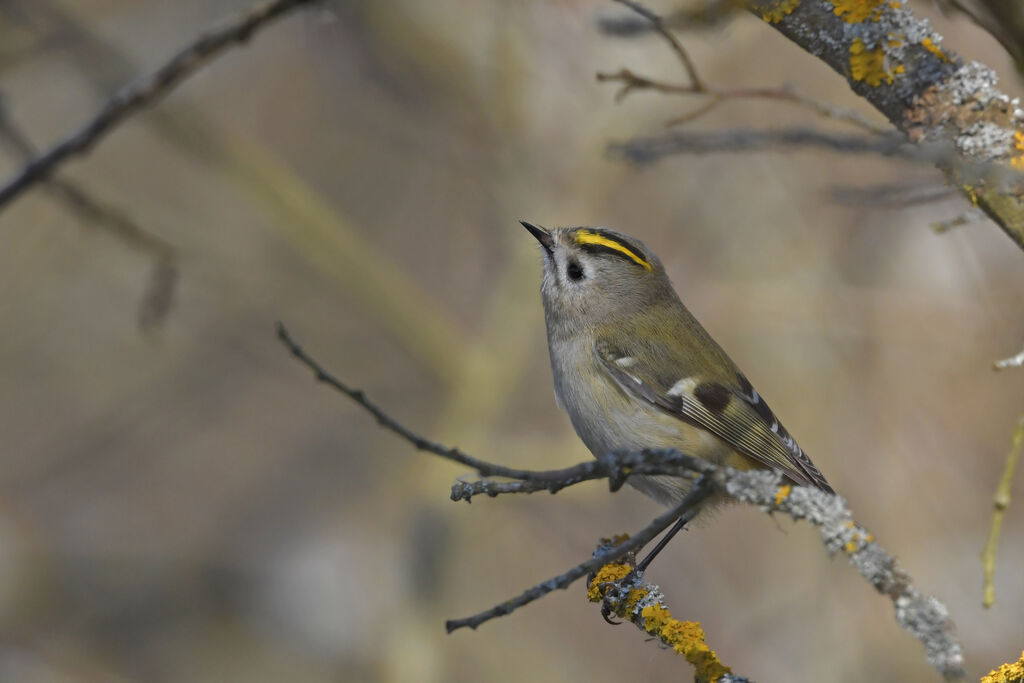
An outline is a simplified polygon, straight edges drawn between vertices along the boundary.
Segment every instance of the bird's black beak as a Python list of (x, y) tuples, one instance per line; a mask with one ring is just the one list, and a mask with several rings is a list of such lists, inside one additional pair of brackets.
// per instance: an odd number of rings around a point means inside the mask
[(554, 240), (550, 233), (545, 228), (520, 220), (521, 225), (529, 231), (537, 240), (549, 255), (553, 254)]

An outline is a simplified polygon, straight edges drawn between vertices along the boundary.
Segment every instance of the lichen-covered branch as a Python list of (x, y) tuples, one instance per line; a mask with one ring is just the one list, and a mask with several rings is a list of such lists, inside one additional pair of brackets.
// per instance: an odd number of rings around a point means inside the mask
[[(602, 614), (608, 621), (612, 615), (628, 621), (684, 657), (695, 668), (695, 680), (724, 683), (753, 683), (748, 679), (735, 676), (706, 643), (705, 634), (698, 622), (682, 621), (672, 616), (663, 594), (658, 586), (644, 581), (643, 574), (626, 561), (604, 564), (589, 582), (588, 600), (602, 604)], [(595, 552), (595, 558), (625, 540), (619, 537), (614, 539), (603, 539)]]
[(1018, 421), (1011, 440), (1011, 448), (1004, 465), (1004, 470), (997, 487), (993, 500), (993, 514), (988, 538), (981, 555), (984, 573), (984, 583), (983, 606), (989, 608), (994, 604), (995, 598), (994, 576), (996, 557), (1003, 519), (1011, 501), (1011, 490), (1014, 473), (1024, 442), (1024, 415)]
[[(810, 54), (816, 56), (846, 78), (852, 89), (887, 117), (910, 141), (950, 143), (956, 155), (939, 163), (949, 181), (992, 218), (1020, 248), (1024, 249), (1024, 186), (1019, 171), (1024, 169), (1024, 115), (1018, 103), (996, 88), (997, 74), (979, 62), (966, 62), (946, 46), (927, 21), (917, 17), (898, 0), (754, 0), (754, 12)], [(973, 166), (980, 161), (990, 165), (991, 171), (981, 174), (964, 170), (961, 160)]]
[[(996, 222), (1021, 249), (1024, 244), (1024, 108), (997, 88), (996, 72), (977, 62), (966, 62), (942, 43), (942, 38), (925, 19), (918, 18), (899, 0), (747, 0), (747, 7), (809, 53), (820, 59), (844, 77), (854, 91), (881, 112), (909, 141), (948, 151), (933, 158), (933, 163), (946, 174), (947, 181)], [(619, 36), (643, 34), (640, 21), (605, 21), (602, 28)], [(659, 30), (687, 24), (691, 13), (680, 11), (658, 21)], [(726, 13), (735, 3), (726, 2), (715, 5)], [(628, 75), (622, 84), (630, 87)]]
[[(922, 595), (912, 584), (909, 576), (863, 527), (856, 524), (843, 499), (820, 489), (784, 484), (781, 472), (757, 470), (743, 472), (723, 467), (666, 448), (618, 455), (554, 471), (519, 470), (492, 464), (427, 439), (410, 430), (367, 399), (362, 391), (348, 387), (308, 356), (279, 323), (277, 335), (295, 357), (314, 372), (315, 378), (339, 391), (373, 415), (380, 425), (419, 448), (474, 469), (484, 476), (497, 476), (518, 481), (542, 483), (544, 487), (528, 487), (522, 490), (558, 489), (587, 479), (608, 478), (615, 489), (632, 474), (655, 473), (687, 477), (695, 483), (680, 503), (655, 519), (633, 537), (601, 552), (566, 572), (530, 588), (519, 595), (475, 615), (446, 622), (448, 632), (464, 627), (474, 628), (491, 619), (507, 614), (555, 590), (565, 588), (580, 578), (639, 549), (687, 512), (697, 509), (708, 496), (721, 495), (774, 512), (781, 512), (796, 520), (805, 519), (818, 528), (829, 553), (843, 552), (874, 588), (894, 602), (897, 622), (922, 642), (929, 662), (949, 679), (962, 678), (962, 650), (953, 633), (953, 626), (945, 607), (936, 599)], [(522, 491), (506, 483), (458, 482), (452, 489), (453, 500), (468, 500), (480, 492), (495, 495)]]
[(269, 0), (256, 5), (237, 17), (201, 35), (183, 48), (168, 61), (151, 74), (125, 86), (111, 97), (94, 117), (64, 140), (27, 162), (15, 176), (0, 188), (0, 209), (26, 190), (51, 175), (58, 166), (73, 157), (85, 153), (110, 130), (132, 114), (156, 102), (182, 81), (197, 71), (231, 46), (245, 43), (260, 29), (299, 6), (311, 4), (317, 0)]
[(992, 670), (985, 676), (984, 675), (979, 683), (1024, 683), (1024, 651), (1019, 659), (1015, 662), (1001, 665), (998, 669)]
[(913, 586), (910, 577), (893, 556), (876, 543), (872, 534), (856, 523), (842, 498), (813, 488), (784, 485), (778, 472), (752, 471), (735, 474), (724, 484), (726, 493), (735, 500), (758, 506), (769, 512), (781, 512), (796, 520), (806, 520), (817, 528), (829, 553), (844, 553), (856, 570), (880, 592), (893, 602), (897, 623), (921, 641), (925, 648), (928, 661), (949, 680), (964, 677), (962, 649), (953, 632), (953, 626), (945, 606), (935, 598), (923, 595)]
[(672, 524), (685, 513), (698, 507), (710, 494), (712, 489), (707, 480), (700, 480), (681, 502), (658, 517), (638, 532), (617, 545), (605, 549), (601, 552), (595, 553), (593, 557), (563, 573), (534, 586), (515, 597), (502, 602), (491, 608), (468, 617), (446, 621), (446, 630), (450, 633), (464, 627), (475, 629), (480, 625), (495, 618), (509, 614), (515, 610), (532, 602), (555, 590), (564, 589), (579, 579), (597, 570), (608, 563), (613, 563), (644, 546)]

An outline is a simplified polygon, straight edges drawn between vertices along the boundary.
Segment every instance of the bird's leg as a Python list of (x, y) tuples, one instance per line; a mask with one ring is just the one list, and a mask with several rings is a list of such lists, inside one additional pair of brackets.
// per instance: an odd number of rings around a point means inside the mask
[(643, 573), (654, 559), (680, 530), (698, 514), (696, 509), (686, 510), (676, 522), (672, 528), (663, 536), (657, 544), (635, 567), (634, 572)]

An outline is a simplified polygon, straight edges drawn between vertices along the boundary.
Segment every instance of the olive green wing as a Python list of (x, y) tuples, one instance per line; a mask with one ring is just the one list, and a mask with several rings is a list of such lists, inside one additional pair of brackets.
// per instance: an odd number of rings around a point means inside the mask
[(746, 378), (737, 371), (731, 387), (719, 380), (703, 378), (698, 375), (666, 378), (654, 370), (671, 364), (651, 357), (658, 351), (647, 344), (630, 353), (621, 351), (600, 340), (594, 347), (602, 365), (614, 381), (625, 391), (686, 422), (706, 430), (725, 441), (738, 451), (767, 467), (778, 469), (795, 482), (802, 485), (812, 485), (828, 492), (833, 492), (826, 479), (791, 436)]

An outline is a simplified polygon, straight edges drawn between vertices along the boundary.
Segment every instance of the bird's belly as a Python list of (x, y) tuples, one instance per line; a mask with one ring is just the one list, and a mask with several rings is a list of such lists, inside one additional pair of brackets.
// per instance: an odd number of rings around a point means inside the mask
[[(574, 382), (563, 376), (556, 379), (556, 392), (578, 435), (595, 457), (606, 455), (638, 451), (649, 448), (669, 448), (719, 464), (733, 466), (742, 465), (747, 461), (725, 442), (707, 431), (669, 414), (649, 403), (624, 391), (600, 369), (594, 368), (589, 372), (581, 373)], [(661, 476), (633, 476), (628, 481), (634, 488), (667, 505), (675, 504), (690, 489), (690, 482), (677, 477)], [(608, 382), (605, 386), (587, 388), (584, 381), (587, 377), (597, 382)]]

